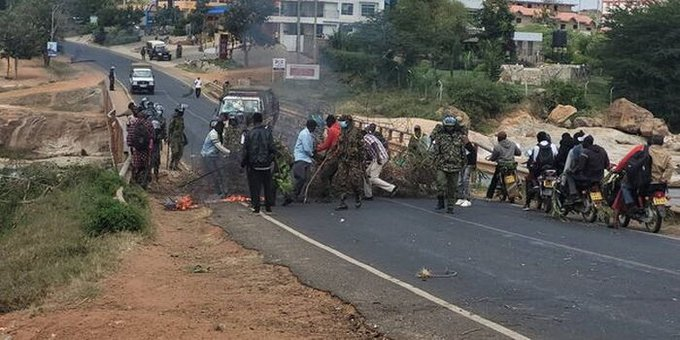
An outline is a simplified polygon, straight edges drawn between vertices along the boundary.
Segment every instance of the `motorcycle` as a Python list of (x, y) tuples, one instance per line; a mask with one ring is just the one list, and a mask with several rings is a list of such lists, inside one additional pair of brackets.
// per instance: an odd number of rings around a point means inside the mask
[(539, 201), (541, 206), (545, 213), (549, 213), (552, 209), (552, 199), (555, 186), (557, 179), (557, 171), (553, 169), (546, 169), (541, 172), (539, 177), (537, 178), (538, 182), (538, 187)]
[(521, 182), (516, 170), (517, 166), (517, 163), (499, 163), (497, 167), (500, 167), (498, 183), (496, 189), (496, 195), (499, 196), (501, 201), (506, 201), (507, 199), (510, 203), (514, 203), (517, 199), (521, 199), (521, 189), (520, 191)]
[(621, 227), (627, 227), (632, 219), (637, 221), (644, 225), (649, 232), (656, 233), (660, 231), (664, 217), (666, 216), (666, 205), (669, 201), (667, 194), (667, 185), (659, 183), (650, 185), (649, 189), (645, 195), (641, 195), (638, 199), (638, 205), (639, 209), (634, 210), (630, 209), (619, 215), (619, 222)]
[(584, 183), (577, 183), (577, 188), (579, 192), (578, 198), (570, 202), (568, 199), (569, 195), (568, 185), (566, 181), (566, 177), (562, 176), (557, 180), (553, 189), (552, 202), (554, 211), (560, 216), (565, 217), (571, 212), (580, 214), (585, 222), (592, 223), (597, 220), (598, 211), (605, 203), (603, 195), (601, 191), (599, 182), (588, 183), (584, 185)]

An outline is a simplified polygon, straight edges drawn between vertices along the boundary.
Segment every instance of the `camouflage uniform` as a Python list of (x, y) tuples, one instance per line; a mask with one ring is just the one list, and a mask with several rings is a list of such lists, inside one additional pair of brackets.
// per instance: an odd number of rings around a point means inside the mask
[(183, 155), (184, 148), (187, 144), (187, 139), (185, 135), (185, 127), (184, 123), (183, 116), (176, 114), (172, 119), (169, 125), (168, 134), (168, 141), (171, 152), (170, 169), (174, 170), (178, 170), (178, 165)]
[(341, 195), (341, 205), (337, 208), (346, 207), (345, 200), (349, 193), (353, 193), (355, 197), (355, 205), (357, 208), (361, 206), (361, 194), (364, 182), (365, 166), (365, 148), (361, 131), (352, 126), (346, 129), (343, 129), (338, 143), (338, 150), (336, 154), (338, 159), (338, 171), (335, 178), (340, 185)]
[(237, 126), (232, 126), (230, 125), (224, 129), (223, 136), (224, 144), (228, 149), (232, 151), (233, 154), (238, 154), (241, 148), (241, 138), (244, 132)]
[(442, 127), (438, 126), (432, 134), (432, 145), (431, 149), (434, 165), (437, 172), (436, 176), (437, 186), (441, 207), (442, 199), (445, 198), (448, 212), (452, 212), (456, 200), (458, 179), (460, 172), (465, 165), (466, 161), (464, 150), (463, 135), (463, 129), (459, 126), (449, 133)]

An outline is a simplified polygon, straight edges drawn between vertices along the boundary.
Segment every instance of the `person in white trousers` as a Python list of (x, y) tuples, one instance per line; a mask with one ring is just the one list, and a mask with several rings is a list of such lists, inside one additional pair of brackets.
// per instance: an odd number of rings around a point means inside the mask
[(371, 200), (373, 196), (372, 186), (375, 186), (390, 193), (392, 197), (396, 194), (398, 187), (381, 179), (380, 176), (383, 167), (389, 159), (389, 154), (379, 139), (374, 135), (364, 130), (365, 134), (363, 138), (366, 149), (369, 162), (366, 171), (366, 175), (364, 182), (364, 195), (366, 200)]

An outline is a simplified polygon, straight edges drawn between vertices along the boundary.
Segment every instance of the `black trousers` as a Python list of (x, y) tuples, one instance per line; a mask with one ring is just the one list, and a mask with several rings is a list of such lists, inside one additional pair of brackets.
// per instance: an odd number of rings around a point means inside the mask
[(195, 88), (195, 94), (196, 98), (199, 98), (201, 94), (201, 88)]
[(115, 78), (111, 78), (111, 76), (109, 79), (110, 85), (109, 87), (110, 91), (114, 91), (115, 89)]
[(254, 209), (259, 209), (261, 205), (260, 194), (264, 188), (265, 203), (265, 207), (271, 208), (274, 204), (274, 192), (272, 170), (256, 170), (251, 168), (248, 172), (248, 178), (251, 197), (251, 204)]
[(320, 177), (322, 189), (321, 192), (321, 198), (328, 198), (331, 196), (332, 186), (333, 177), (334, 177), (338, 170), (338, 164), (337, 160), (329, 160), (329, 162), (325, 164), (323, 169), (320, 172)]
[(486, 196), (488, 199), (492, 199), (494, 195), (499, 180), (501, 176), (501, 170), (499, 166), (496, 166), (495, 171), (494, 173), (487, 191)]

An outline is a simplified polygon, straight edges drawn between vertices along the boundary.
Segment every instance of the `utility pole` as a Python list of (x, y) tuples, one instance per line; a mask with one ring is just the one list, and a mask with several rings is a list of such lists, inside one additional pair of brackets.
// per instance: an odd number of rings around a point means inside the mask
[(301, 17), (301, 1), (299, 0), (297, 2), (297, 16), (296, 37), (296, 53), (297, 63), (301, 62), (300, 61), (300, 54), (301, 50), (300, 49)]
[(317, 48), (317, 27), (318, 7), (318, 0), (315, 0), (314, 14), (313, 37), (313, 59), (316, 64), (317, 62), (318, 55)]
[[(51, 42), (55, 41), (56, 29), (57, 31), (58, 26), (56, 23), (56, 19), (55, 17), (60, 9), (61, 5), (61, 3), (52, 6), (51, 15), (50, 36), (50, 40)], [(49, 57), (49, 52), (46, 53), (48, 53), (46, 61), (49, 66), (51, 59), (50, 55)]]

